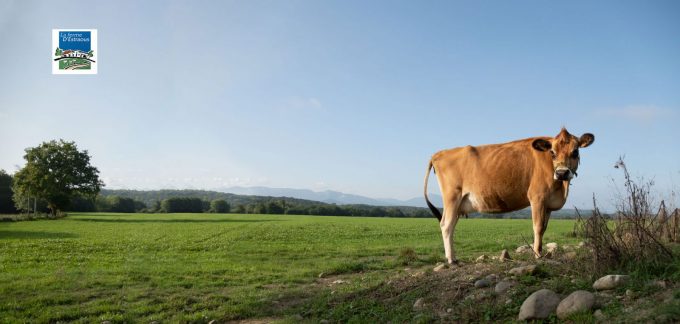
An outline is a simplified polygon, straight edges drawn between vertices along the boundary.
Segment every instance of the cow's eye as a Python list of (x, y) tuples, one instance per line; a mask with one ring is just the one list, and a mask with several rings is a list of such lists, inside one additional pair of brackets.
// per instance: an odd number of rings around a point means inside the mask
[(551, 150), (550, 151), (551, 156), (554, 160), (556, 158), (556, 154), (555, 151)]
[(577, 150), (579, 149), (575, 150), (571, 153), (571, 157), (574, 158), (579, 158), (579, 150)]

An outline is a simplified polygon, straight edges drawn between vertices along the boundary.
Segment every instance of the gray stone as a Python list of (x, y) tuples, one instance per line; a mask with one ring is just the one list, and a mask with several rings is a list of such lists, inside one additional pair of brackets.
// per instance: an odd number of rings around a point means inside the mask
[(413, 306), (414, 310), (422, 309), (422, 308), (424, 305), (424, 298), (421, 297), (416, 300)]
[(516, 283), (507, 280), (503, 280), (496, 284), (494, 291), (498, 294), (502, 294), (506, 292), (506, 291), (516, 285), (514, 284)]
[(634, 293), (632, 290), (628, 289), (625, 292), (625, 296), (628, 298), (633, 298), (635, 294)]
[(498, 280), (498, 275), (492, 273), (492, 274), (487, 275), (485, 278), (490, 281), (493, 282)]
[(517, 276), (534, 274), (536, 270), (536, 265), (526, 265), (528, 266), (523, 266), (510, 269), (508, 272), (508, 274)]
[(304, 318), (303, 316), (299, 314), (295, 314), (293, 317), (293, 319), (294, 319), (298, 321), (302, 321)]
[(447, 308), (446, 311), (448, 313), (450, 313), (454, 310), (451, 308)]
[(556, 309), (560, 301), (559, 296), (553, 291), (546, 289), (542, 289), (535, 292), (528, 297), (521, 305), (518, 319), (521, 320), (544, 319), (549, 317)]
[(601, 321), (605, 319), (605, 315), (603, 313), (600, 309), (597, 309), (593, 314), (596, 319)]
[(613, 289), (620, 286), (624, 284), (628, 281), (629, 276), (625, 275), (607, 275), (600, 278), (593, 284), (593, 288), (597, 290), (604, 290)]
[(488, 287), (492, 284), (491, 283), (488, 279), (480, 279), (475, 282), (474, 285), (477, 288), (483, 288)]
[(509, 254), (509, 252), (505, 249), (503, 250), (502, 250), (500, 255), (498, 259), (500, 260), (498, 261), (505, 262), (511, 260), (513, 260), (512, 259)]
[(588, 311), (592, 309), (595, 303), (595, 297), (592, 293), (583, 290), (579, 290), (572, 293), (559, 303), (556, 311), (558, 318), (563, 319), (575, 313), (583, 311)]
[(667, 284), (665, 281), (661, 280), (654, 280), (656, 281), (651, 281), (649, 284), (650, 287), (659, 288), (663, 289), (667, 288)]

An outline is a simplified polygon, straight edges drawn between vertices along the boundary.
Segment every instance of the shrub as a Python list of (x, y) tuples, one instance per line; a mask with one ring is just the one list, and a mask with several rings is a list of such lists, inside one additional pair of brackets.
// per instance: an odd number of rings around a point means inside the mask
[(604, 272), (610, 269), (647, 265), (657, 268), (663, 268), (672, 263), (675, 258), (674, 254), (666, 245), (677, 231), (678, 215), (677, 209), (672, 217), (668, 217), (663, 200), (656, 209), (651, 195), (651, 189), (653, 182), (642, 179), (633, 180), (622, 158), (620, 158), (615, 167), (622, 170), (624, 174), (624, 193), (620, 192), (615, 214), (611, 218), (601, 213), (593, 196), (593, 207), (592, 217), (585, 219), (578, 212), (577, 232), (585, 238), (587, 246), (592, 250), (592, 265), (595, 271)]

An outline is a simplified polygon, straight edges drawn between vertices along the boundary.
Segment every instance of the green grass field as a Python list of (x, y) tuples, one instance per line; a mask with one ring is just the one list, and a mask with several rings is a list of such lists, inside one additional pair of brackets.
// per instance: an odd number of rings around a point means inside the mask
[[(287, 319), (306, 307), (324, 308), (314, 297), (319, 274), (335, 275), (361, 272), (366, 281), (360, 285), (346, 285), (345, 292), (380, 283), (388, 276), (405, 268), (399, 255), (404, 248), (412, 248), (418, 257), (412, 264), (433, 264), (444, 259), (438, 223), (435, 219), (358, 218), (344, 217), (210, 214), (129, 214), (73, 213), (64, 219), (0, 223), (0, 322), (46, 322), (69, 321), (89, 323), (107, 320), (114, 322), (207, 322), (213, 319), (221, 320), (255, 318)], [(471, 259), (483, 253), (494, 254), (505, 248), (512, 249), (532, 239), (531, 220), (461, 219), (456, 230), (456, 250), (460, 259)], [(574, 243), (576, 239), (568, 237), (574, 221), (551, 220), (544, 242)]]

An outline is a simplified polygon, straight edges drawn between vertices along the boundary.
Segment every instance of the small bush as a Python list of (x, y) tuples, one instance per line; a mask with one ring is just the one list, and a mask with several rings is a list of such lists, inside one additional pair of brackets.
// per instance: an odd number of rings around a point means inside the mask
[(677, 209), (675, 215), (668, 218), (663, 200), (656, 209), (650, 193), (653, 182), (642, 179), (633, 180), (622, 158), (620, 158), (615, 167), (622, 170), (624, 174), (624, 193), (619, 193), (619, 201), (616, 207), (616, 213), (611, 217), (601, 213), (593, 196), (593, 207), (592, 217), (585, 219), (578, 212), (578, 220), (575, 231), (579, 235), (584, 237), (588, 246), (592, 252), (593, 269), (597, 272), (605, 272), (610, 269), (630, 267), (639, 268), (665, 268), (673, 263), (675, 256), (666, 245), (677, 231)]

